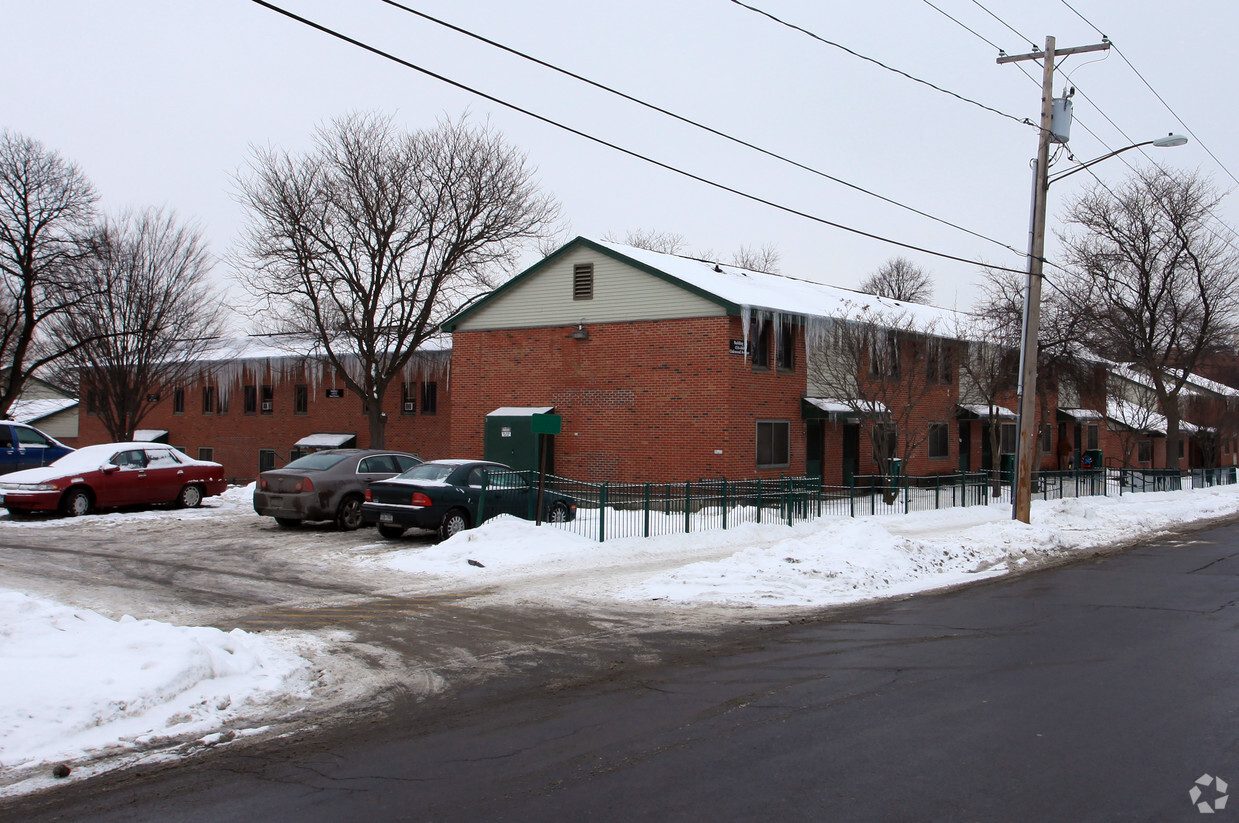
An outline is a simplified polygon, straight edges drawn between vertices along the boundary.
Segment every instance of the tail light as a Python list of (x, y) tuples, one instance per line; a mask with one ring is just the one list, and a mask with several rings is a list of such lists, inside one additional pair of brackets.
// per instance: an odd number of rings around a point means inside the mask
[(433, 501), (425, 494), (421, 492), (416, 492), (411, 495), (410, 505), (416, 507), (428, 507), (433, 505)]
[(293, 492), (314, 492), (314, 485), (310, 478), (303, 478), (293, 485)]
[(267, 490), (269, 487), (269, 483), (267, 479), (260, 477), (258, 481), (258, 488), (261, 490)]
[(373, 502), (373, 496), (371, 488), (366, 488), (364, 494), (364, 500), (367, 502)]

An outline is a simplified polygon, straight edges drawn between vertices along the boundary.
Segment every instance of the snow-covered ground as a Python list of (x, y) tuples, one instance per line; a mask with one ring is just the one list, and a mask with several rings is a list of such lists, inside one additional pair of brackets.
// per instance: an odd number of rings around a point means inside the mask
[[(486, 590), (486, 596), (472, 601), (584, 610), (605, 605), (652, 610), (705, 608), (716, 614), (803, 610), (954, 586), (1067, 559), (1171, 529), (1188, 522), (1239, 514), (1239, 487), (1218, 487), (1205, 490), (1033, 502), (1032, 525), (1012, 522), (1006, 504), (885, 517), (827, 518), (793, 527), (749, 524), (732, 530), (598, 543), (552, 527), (501, 517), (438, 545), (382, 541), (370, 530), (353, 533), (360, 551), (325, 554), (321, 562), (384, 579), (386, 586), (419, 591)], [(315, 709), (314, 666), (344, 633), (277, 632), (260, 635), (125, 617), (119, 619), (0, 588), (0, 786), (0, 793), (37, 789), (50, 783), (50, 763), (69, 762), (76, 768), (119, 753), (190, 741), (206, 747), (250, 732), (267, 717)], [(221, 530), (252, 521), (251, 488), (231, 491), (213, 509), (102, 515), (91, 522), (123, 524), (160, 517), (217, 518)], [(9, 528), (48, 528), (52, 522), (5, 523), (0, 531), (0, 547)]]

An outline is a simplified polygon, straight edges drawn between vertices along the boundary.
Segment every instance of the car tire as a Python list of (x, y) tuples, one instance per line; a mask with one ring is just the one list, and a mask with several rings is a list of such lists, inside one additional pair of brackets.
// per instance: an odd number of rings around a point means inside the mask
[(80, 487), (71, 489), (63, 496), (61, 503), (61, 511), (65, 516), (74, 517), (89, 514), (93, 508), (93, 498), (89, 490)]
[(188, 484), (181, 489), (176, 502), (177, 507), (182, 508), (195, 508), (201, 505), (203, 496), (201, 487), (193, 484)]
[(299, 528), (302, 524), (302, 520), (295, 518), (276, 517), (274, 518), (278, 526), (285, 528)]
[(337, 509), (335, 520), (336, 527), (342, 531), (350, 531), (358, 529), (363, 523), (361, 508), (363, 499), (355, 495), (346, 495)]
[(401, 537), (405, 531), (404, 527), (392, 525), (379, 524), (378, 531), (381, 536), (390, 539), (397, 539)]
[(468, 514), (464, 511), (460, 509), (451, 509), (445, 515), (439, 527), (439, 536), (441, 540), (446, 540), (462, 531), (467, 530), (470, 526), (470, 522)]
[(567, 505), (562, 502), (556, 502), (550, 508), (549, 513), (547, 518), (547, 522), (558, 523), (566, 523), (569, 519), (569, 511)]

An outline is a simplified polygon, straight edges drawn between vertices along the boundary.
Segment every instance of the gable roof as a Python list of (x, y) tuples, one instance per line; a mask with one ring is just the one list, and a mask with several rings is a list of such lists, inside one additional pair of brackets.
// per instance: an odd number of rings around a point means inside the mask
[(906, 314), (920, 325), (950, 324), (959, 313), (952, 310), (893, 300), (840, 287), (781, 275), (752, 271), (722, 263), (640, 249), (615, 243), (578, 237), (462, 310), (442, 324), (445, 331), (452, 331), (466, 318), (548, 267), (570, 251), (585, 248), (606, 256), (684, 289), (718, 305), (731, 315), (740, 315), (750, 311), (818, 319), (854, 317), (861, 312)]

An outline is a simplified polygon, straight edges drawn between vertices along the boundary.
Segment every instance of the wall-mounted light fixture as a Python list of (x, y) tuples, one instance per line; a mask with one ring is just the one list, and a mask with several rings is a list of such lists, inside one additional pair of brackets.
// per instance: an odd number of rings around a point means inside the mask
[(571, 338), (577, 340), (589, 340), (589, 331), (584, 329), (583, 324), (578, 324), (577, 328), (571, 332)]

